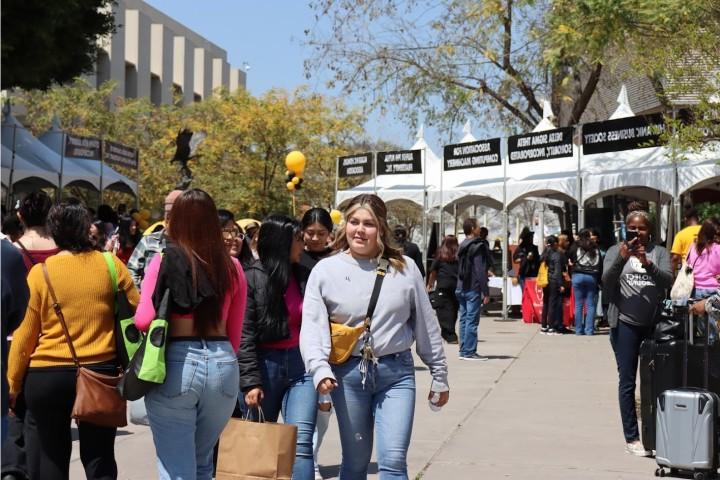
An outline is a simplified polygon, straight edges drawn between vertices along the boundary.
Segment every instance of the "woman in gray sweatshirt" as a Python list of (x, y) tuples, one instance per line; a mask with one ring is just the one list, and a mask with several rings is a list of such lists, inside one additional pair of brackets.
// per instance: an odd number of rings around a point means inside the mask
[[(331, 394), (338, 420), (343, 453), (340, 478), (366, 478), (373, 447), (373, 437), (377, 438), (378, 467), (381, 477), (407, 478), (407, 455), (413, 423), (416, 385), (413, 359), (410, 349), (415, 342), (417, 355), (429, 368), (433, 379), (428, 397), (437, 406), (443, 406), (449, 399), (447, 365), (438, 324), (417, 266), (389, 243), (392, 237), (387, 221), (386, 207), (380, 198), (374, 195), (360, 195), (352, 200), (345, 214), (346, 224), (339, 230), (335, 246), (336, 254), (320, 261), (312, 271), (305, 291), (300, 346), (306, 369), (312, 376), (319, 394)], [(330, 321), (355, 327), (363, 324), (377, 274), (379, 258), (389, 259), (390, 266), (384, 278), (368, 334), (357, 343), (349, 360), (339, 365), (330, 365), (329, 358), (331, 348)], [(363, 344), (372, 346), (372, 357), (360, 358)]]
[(633, 211), (628, 214), (626, 222), (629, 240), (609, 248), (604, 261), (602, 278), (603, 294), (609, 298), (608, 319), (611, 329), (610, 338), (617, 362), (619, 377), (619, 402), (627, 453), (639, 456), (649, 456), (651, 452), (646, 451), (640, 441), (635, 403), (636, 374), (639, 360), (639, 352), (642, 341), (650, 337), (659, 315), (666, 290), (672, 286), (673, 280), (669, 254), (665, 248), (649, 241), (651, 226), (648, 213), (644, 211)]

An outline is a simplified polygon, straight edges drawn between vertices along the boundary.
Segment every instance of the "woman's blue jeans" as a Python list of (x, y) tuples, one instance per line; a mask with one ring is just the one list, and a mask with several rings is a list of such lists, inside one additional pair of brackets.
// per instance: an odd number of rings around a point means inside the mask
[[(596, 312), (597, 292), (598, 285), (596, 277), (592, 275), (578, 272), (572, 274), (572, 284), (575, 302), (575, 310), (574, 314), (575, 318), (575, 333), (578, 335), (593, 335), (594, 331), (594, 320)], [(587, 308), (583, 316), (583, 307)]]
[[(298, 426), (297, 432), (296, 455), (292, 476), (293, 480), (314, 480), (313, 439), (317, 414), (317, 395), (311, 375), (306, 374), (299, 347), (288, 349), (277, 349), (259, 348), (257, 352), (261, 371), (263, 386), (263, 398), (261, 405), (265, 419), (275, 423), (282, 411), (284, 423)], [(246, 409), (244, 401), (240, 404)]]
[(175, 341), (171, 339), (166, 349), (166, 379), (164, 383), (151, 391), (145, 396), (145, 403), (158, 459), (159, 479), (164, 480), (211, 480), (213, 471), (213, 450), (236, 405), (239, 386), (239, 372), (236, 355), (229, 341)]
[(344, 364), (332, 367), (339, 386), (332, 391), (333, 404), (337, 417), (343, 454), (339, 477), (343, 480), (366, 479), (372, 452), (374, 434), (377, 434), (377, 457), (380, 480), (397, 479), (407, 479), (407, 456), (413, 424), (416, 391), (414, 366), (412, 353), (408, 350), (400, 353), (380, 357), (377, 364), (370, 364), (365, 385), (363, 387), (358, 357), (353, 357)]

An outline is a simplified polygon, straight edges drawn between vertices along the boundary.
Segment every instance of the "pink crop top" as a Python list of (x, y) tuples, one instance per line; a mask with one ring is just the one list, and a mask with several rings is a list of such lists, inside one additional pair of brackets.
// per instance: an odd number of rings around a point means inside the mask
[[(226, 321), (227, 334), (234, 350), (237, 351), (240, 341), (247, 297), (247, 283), (242, 269), (237, 259), (231, 259), (236, 267), (237, 277), (231, 292), (228, 292), (225, 296), (222, 308), (222, 314)], [(140, 299), (135, 316), (135, 323), (141, 331), (147, 331), (151, 323), (156, 317), (156, 312), (152, 301), (152, 297), (156, 284), (162, 258), (162, 255), (154, 255), (145, 271), (145, 276), (142, 283)], [(186, 315), (171, 314), (170, 322), (174, 318), (186, 318)]]

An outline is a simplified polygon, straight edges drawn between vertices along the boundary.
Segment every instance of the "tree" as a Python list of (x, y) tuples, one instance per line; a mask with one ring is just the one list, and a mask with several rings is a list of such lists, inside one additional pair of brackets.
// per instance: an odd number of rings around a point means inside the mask
[(354, 0), (316, 0), (312, 2), (318, 20), (316, 28), (305, 32), (316, 53), (305, 63), (308, 75), (326, 67), (332, 74), (331, 86), (340, 85), (345, 93), (359, 93), (372, 107), (393, 105), (399, 108), (400, 115), (416, 125), (420, 114), (429, 124), (440, 123), (450, 130), (453, 120), (464, 117), (478, 117), (488, 124), (514, 132), (533, 128), (542, 116), (542, 98), (551, 100), (561, 126), (578, 123), (594, 92), (604, 71), (614, 71), (621, 61), (629, 63), (631, 74), (651, 77), (659, 95), (669, 101), (674, 85), (665, 81), (680, 71), (678, 59), (686, 59), (690, 51), (704, 60), (700, 66), (718, 65), (717, 37), (720, 32), (720, 0), (485, 0), (422, 0), (358, 2)]
[(2, 4), (2, 55), (2, 89), (17, 87), (25, 89), (45, 89), (54, 83), (66, 83), (79, 75), (93, 70), (99, 47), (99, 40), (113, 33), (114, 29), (113, 0), (73, 0), (59, 1), (27, 0), (5, 0)]
[[(34, 91), (21, 94), (18, 99), (27, 109), (26, 124), (37, 136), (48, 129), (54, 115), (58, 116), (64, 129), (74, 134), (101, 137), (138, 148), (140, 152), (140, 204), (159, 215), (163, 197), (173, 188), (177, 179), (176, 167), (169, 162), (175, 151), (174, 139), (182, 128), (207, 132), (207, 137), (198, 149), (199, 157), (190, 162), (195, 177), (191, 186), (205, 189), (214, 197), (219, 207), (230, 209), (239, 215), (260, 218), (271, 212), (290, 213), (291, 196), (285, 186), (285, 155), (292, 150), (301, 150), (307, 158), (304, 187), (296, 194), (298, 201), (326, 207), (332, 202), (335, 158), (348, 150), (351, 144), (362, 137), (364, 118), (341, 101), (310, 93), (303, 87), (291, 93), (275, 89), (260, 97), (255, 97), (244, 91), (231, 94), (221, 91), (205, 101), (184, 106), (174, 105), (155, 106), (146, 99), (116, 99), (113, 108), (109, 108), (114, 85), (109, 83), (96, 90), (80, 80), (72, 85), (52, 88), (46, 92)], [(119, 167), (113, 167), (134, 178), (135, 173)]]

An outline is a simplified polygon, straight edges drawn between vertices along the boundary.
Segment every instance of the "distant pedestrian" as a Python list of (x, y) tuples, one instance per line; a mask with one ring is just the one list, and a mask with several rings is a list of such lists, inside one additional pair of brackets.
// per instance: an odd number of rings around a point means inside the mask
[(568, 255), (568, 263), (572, 272), (572, 285), (575, 301), (575, 335), (594, 335), (594, 322), (597, 305), (596, 304), (599, 281), (602, 275), (602, 256), (598, 247), (592, 238), (592, 233), (590, 229), (581, 229), (578, 235), (578, 241), (571, 246)]
[[(164, 228), (159, 231), (143, 236), (135, 248), (127, 263), (127, 267), (137, 288), (141, 289), (141, 284), (145, 274), (145, 269), (152, 257), (164, 250), (166, 243), (166, 236)], [(164, 198), (164, 218), (166, 224), (175, 201), (183, 192), (182, 190), (173, 190)]]
[[(407, 458), (414, 416), (415, 398), (415, 369), (411, 348), (414, 342), (418, 356), (429, 367), (432, 380), (429, 396), (439, 408), (448, 401), (447, 364), (438, 325), (424, 287), (424, 283), (417, 266), (393, 246), (384, 202), (375, 195), (364, 194), (352, 199), (345, 213), (346, 223), (339, 231), (334, 246), (337, 253), (319, 262), (311, 273), (306, 292), (300, 343), (304, 361), (320, 394), (331, 393), (337, 417), (343, 454), (339, 478), (364, 479), (367, 475), (375, 438), (377, 442), (377, 461), (380, 478), (407, 478)], [(369, 329), (357, 343), (350, 358), (340, 365), (329, 365), (331, 338), (328, 321), (354, 327), (362, 325), (367, 312), (381, 259), (386, 259), (389, 265), (382, 284)]]
[(166, 226), (166, 247), (162, 256), (155, 255), (147, 266), (135, 322), (140, 330), (147, 331), (156, 314), (165, 293), (169, 292), (169, 330), (166, 351), (166, 377), (164, 382), (145, 395), (145, 404), (156, 450), (159, 475), (160, 479), (211, 479), (213, 467), (213, 450), (237, 403), (239, 379), (236, 354), (239, 343), (246, 301), (246, 282), (240, 263), (229, 256), (224, 246), (215, 202), (207, 193), (198, 189), (191, 189), (181, 193), (173, 202)]
[(696, 240), (701, 227), (697, 210), (693, 208), (690, 208), (685, 211), (683, 218), (685, 227), (676, 234), (673, 240), (671, 251), (671, 263), (673, 274), (677, 272), (686, 257), (691, 246)]
[(568, 333), (563, 321), (562, 297), (565, 290), (564, 281), (564, 277), (567, 273), (567, 260), (563, 251), (560, 249), (558, 237), (550, 235), (546, 241), (546, 246), (541, 259), (547, 265), (548, 271), (548, 285), (543, 288), (543, 309), (541, 319), (541, 333), (551, 335)]
[(521, 288), (524, 292), (525, 279), (537, 277), (540, 264), (540, 257), (538, 247), (533, 243), (534, 233), (526, 226), (520, 234), (520, 242), (513, 255), (513, 261), (518, 267), (518, 278)]
[(411, 258), (415, 263), (423, 278), (425, 277), (425, 268), (423, 264), (423, 259), (421, 251), (418, 245), (412, 242), (408, 238), (408, 232), (406, 227), (402, 225), (396, 225), (393, 230), (394, 238), (398, 245), (403, 250), (403, 254)]
[(459, 246), (456, 237), (449, 235), (444, 238), (431, 266), (427, 282), (427, 289), (434, 297), (434, 307), (436, 311), (443, 339), (450, 344), (458, 344), (458, 337), (455, 330), (459, 308), (458, 300), (455, 294), (458, 281), (458, 259), (457, 254)]
[(52, 199), (43, 191), (37, 191), (29, 194), (21, 201), (17, 216), (23, 225), (24, 229), (23, 235), (18, 239), (14, 243), (21, 251), (27, 270), (31, 269), (34, 264), (42, 263), (49, 257), (60, 251), (48, 230), (46, 225), (48, 214), (52, 205)]
[(459, 360), (478, 361), (484, 361), (488, 358), (477, 354), (478, 336), (478, 328), (482, 306), (489, 304), (488, 266), (490, 262), (487, 240), (480, 236), (481, 229), (476, 218), (467, 218), (462, 225), (466, 237), (460, 245), (458, 251), (458, 279), (455, 292), (459, 305), (459, 344)]
[(638, 456), (648, 456), (652, 453), (645, 450), (640, 440), (635, 403), (636, 377), (641, 342), (650, 337), (660, 314), (660, 305), (665, 296), (665, 291), (672, 286), (673, 280), (669, 254), (665, 248), (650, 242), (651, 222), (647, 211), (631, 211), (626, 218), (627, 235), (635, 238), (610, 247), (605, 258), (602, 277), (603, 289), (609, 300), (608, 319), (611, 328), (610, 339), (615, 355), (619, 377), (619, 404), (627, 453)]

